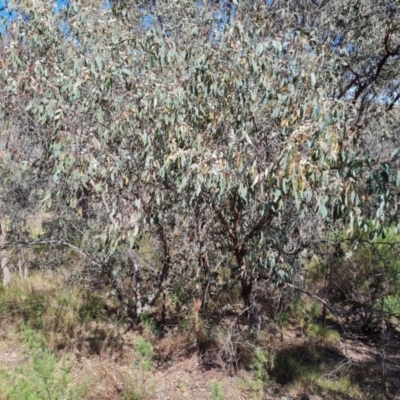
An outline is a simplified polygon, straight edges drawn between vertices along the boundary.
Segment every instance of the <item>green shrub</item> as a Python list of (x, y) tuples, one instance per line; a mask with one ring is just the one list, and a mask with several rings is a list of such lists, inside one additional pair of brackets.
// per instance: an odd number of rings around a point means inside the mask
[(28, 327), (22, 326), (20, 336), (24, 344), (28, 346), (27, 356), (29, 357), (28, 361), (23, 363), (12, 369), (0, 369), (0, 387), (7, 388), (5, 394), (6, 398), (10, 400), (72, 400), (83, 397), (85, 391), (83, 387), (78, 387), (71, 382), (70, 375), (70, 370), (66, 361), (59, 362), (53, 352), (47, 348), (43, 348), (43, 338), (36, 332)]
[[(400, 309), (397, 299), (400, 292), (400, 237), (394, 229), (389, 229), (384, 233), (372, 239), (362, 231), (356, 231), (352, 237), (348, 237), (344, 234), (337, 234), (336, 238), (337, 244), (333, 246), (327, 246), (324, 250), (326, 257), (330, 262), (324, 266), (323, 276), (319, 272), (319, 280), (323, 277), (326, 281), (323, 292), (326, 299), (337, 309), (347, 309), (366, 308), (372, 311), (352, 317), (348, 316), (352, 321), (357, 323), (364, 329), (371, 329), (376, 322), (375, 318), (376, 312), (371, 309), (381, 309), (383, 299), (387, 310)], [(311, 268), (318, 272), (323, 263), (319, 262)], [(316, 279), (314, 283), (319, 283)]]
[(124, 389), (123, 396), (124, 400), (135, 400), (154, 399), (155, 385), (151, 371), (152, 367), (153, 347), (151, 343), (140, 337), (137, 340), (135, 344), (135, 360), (133, 363), (133, 369), (127, 373), (124, 379)]
[(135, 349), (135, 351), (136, 365), (140, 368), (147, 371), (151, 370), (152, 366), (153, 348), (152, 344), (148, 342), (144, 339), (140, 337), (136, 342)]
[(212, 400), (222, 400), (225, 398), (224, 393), (222, 387), (219, 382), (213, 381), (211, 384), (211, 396)]
[(281, 312), (277, 315), (276, 322), (280, 329), (286, 328), (289, 325), (290, 317), (288, 312)]
[[(389, 313), (391, 314), (395, 314), (400, 315), (400, 293), (392, 295), (390, 295), (385, 297), (384, 300), (383, 307), (384, 311)], [(379, 301), (376, 306), (380, 308), (381, 310), (382, 305)]]
[(140, 319), (144, 329), (144, 332), (147, 334), (155, 334), (156, 330), (156, 325), (153, 318), (152, 318), (150, 314), (147, 313), (143, 313), (140, 317)]
[(314, 301), (311, 304), (310, 311), (309, 311), (312, 322), (317, 322), (320, 318), (321, 313), (320, 312), (320, 305), (318, 302)]
[(250, 367), (251, 369), (254, 373), (257, 379), (265, 383), (269, 380), (269, 377), (267, 373), (267, 358), (265, 354), (261, 348), (257, 347), (255, 350), (254, 357), (252, 363)]

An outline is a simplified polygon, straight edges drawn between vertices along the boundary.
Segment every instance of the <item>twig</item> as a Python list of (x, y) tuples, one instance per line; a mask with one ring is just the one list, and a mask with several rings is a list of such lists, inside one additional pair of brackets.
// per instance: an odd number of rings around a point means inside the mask
[(346, 366), (347, 366), (345, 370), (346, 371), (349, 369), (353, 361), (353, 359), (352, 357), (348, 357), (343, 360), (330, 372), (324, 375), (324, 376), (329, 377), (331, 376), (341, 368), (341, 367)]

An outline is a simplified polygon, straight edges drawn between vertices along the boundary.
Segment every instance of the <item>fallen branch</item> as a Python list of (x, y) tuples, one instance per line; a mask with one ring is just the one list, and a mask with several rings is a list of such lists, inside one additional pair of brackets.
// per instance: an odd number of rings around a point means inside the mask
[[(329, 303), (314, 293), (311, 292), (305, 289), (295, 285), (288, 283), (287, 282), (286, 286), (298, 290), (312, 298), (316, 300), (322, 304), (336, 317), (344, 315), (353, 315), (368, 312), (377, 312), (382, 313), (382, 310), (373, 309), (372, 307), (369, 307), (356, 310), (337, 310), (332, 307)], [(390, 313), (383, 311), (386, 315), (387, 314), (393, 315)]]
[(4, 250), (8, 248), (14, 248), (29, 247), (39, 245), (57, 245), (67, 247), (84, 257), (88, 261), (93, 265), (98, 267), (102, 267), (102, 263), (99, 262), (83, 250), (72, 244), (61, 240), (38, 240), (34, 241), (19, 241), (7, 242), (0, 245), (0, 250)]

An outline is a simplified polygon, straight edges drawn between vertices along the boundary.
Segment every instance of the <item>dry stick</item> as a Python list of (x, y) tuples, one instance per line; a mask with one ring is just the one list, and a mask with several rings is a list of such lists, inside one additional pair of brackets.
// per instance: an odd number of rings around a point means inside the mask
[(332, 371), (324, 375), (327, 377), (331, 377), (333, 374), (341, 369), (341, 367), (346, 366), (345, 372), (346, 371), (347, 373), (347, 371), (350, 367), (353, 361), (353, 358), (351, 357), (347, 357), (339, 363)]
[(239, 313), (234, 319), (232, 323), (230, 325), (228, 329), (228, 333), (227, 338), (224, 344), (220, 349), (218, 353), (220, 357), (222, 355), (220, 354), (224, 351), (229, 354), (230, 360), (234, 362), (236, 364), (236, 368), (238, 368), (238, 362), (237, 358), (235, 354), (232, 355), (232, 352), (234, 352), (238, 343), (239, 342), (233, 342), (232, 339), (233, 336), (237, 336), (241, 335), (244, 331), (244, 329), (237, 333), (233, 333), (234, 326), (237, 324), (240, 330), (241, 328), (239, 324), (239, 318), (246, 312), (250, 310), (250, 307), (247, 307)]
[[(19, 258), (18, 259), (18, 264), (20, 276), (20, 278), (22, 278), (24, 277), (22, 273), (21, 272), (21, 267), (20, 263), (21, 259), (20, 254), (22, 249), (20, 248), (16, 249), (14, 249), (12, 250), (10, 255), (7, 259), (7, 263), (6, 266), (9, 270), (10, 269), (9, 266), (11, 267), (13, 262), (15, 262), (15, 257)], [(25, 276), (26, 278), (26, 274), (25, 272)], [(3, 252), (5, 251), (4, 249)], [(4, 271), (4, 268), (3, 269)]]
[[(271, 209), (269, 210), (267, 215), (259, 220), (245, 237), (243, 241), (242, 247), (242, 251), (243, 250), (249, 240), (250, 240), (259, 232), (266, 227), (270, 225), (275, 214), (275, 209), (271, 207)], [(276, 204), (278, 205), (280, 199), (279, 199)]]
[[(352, 315), (359, 314), (364, 312), (379, 311), (383, 314), (388, 314), (381, 310), (375, 310), (372, 308), (365, 308), (357, 310), (349, 311), (336, 310), (327, 302), (321, 298), (317, 295), (305, 289), (295, 285), (288, 283), (285, 285), (296, 290), (298, 290), (312, 298), (316, 300), (325, 306), (335, 317), (341, 325), (343, 332), (346, 332), (344, 327), (339, 317), (341, 315)], [(346, 355), (347, 353), (347, 348), (346, 341), (344, 341), (345, 345)]]
[(329, 311), (337, 318), (341, 315), (352, 315), (359, 314), (364, 312), (368, 312), (375, 311), (375, 310), (369, 307), (370, 308), (365, 308), (357, 310), (347, 311), (338, 310), (334, 309), (331, 305), (317, 295), (305, 289), (295, 285), (286, 282), (286, 286), (290, 287), (296, 290), (298, 290), (306, 294), (310, 297), (316, 300), (328, 308)]
[(76, 246), (69, 243), (65, 241), (59, 240), (48, 240), (24, 241), (19, 241), (7, 242), (0, 245), (0, 250), (4, 250), (8, 248), (15, 247), (25, 247), (39, 245), (58, 245), (67, 247), (84, 257), (88, 261), (92, 264), (100, 268), (103, 265), (97, 261), (87, 253), (82, 250)]

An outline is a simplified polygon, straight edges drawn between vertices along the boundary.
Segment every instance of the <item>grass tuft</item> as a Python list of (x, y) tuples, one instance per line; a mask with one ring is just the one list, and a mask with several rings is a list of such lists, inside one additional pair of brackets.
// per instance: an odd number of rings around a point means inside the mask
[(211, 399), (214, 400), (224, 400), (225, 397), (223, 389), (220, 383), (216, 381), (213, 381), (211, 384)]
[(155, 395), (155, 382), (151, 371), (152, 369), (153, 348), (152, 344), (141, 337), (136, 340), (135, 347), (135, 359), (133, 363), (133, 369), (131, 369), (125, 374), (124, 383), (124, 391), (123, 396), (124, 400), (142, 400), (153, 399)]
[(105, 302), (101, 298), (79, 286), (69, 286), (63, 278), (47, 273), (46, 275), (38, 273), (26, 279), (15, 279), (8, 288), (0, 287), (0, 313), (12, 322), (19, 324), (21, 328), (28, 327), (39, 332), (47, 347), (54, 349), (60, 349), (73, 346), (84, 333), (93, 331), (95, 325), (104, 322), (105, 315), (104, 310)]
[(26, 326), (22, 326), (20, 333), (21, 344), (27, 346), (25, 362), (14, 367), (4, 368), (0, 368), (0, 389), (7, 400), (59, 400), (71, 400), (84, 397), (85, 392), (85, 388), (72, 383), (70, 376), (70, 367), (65, 359), (59, 360), (51, 350), (43, 346), (43, 338), (36, 331)]

